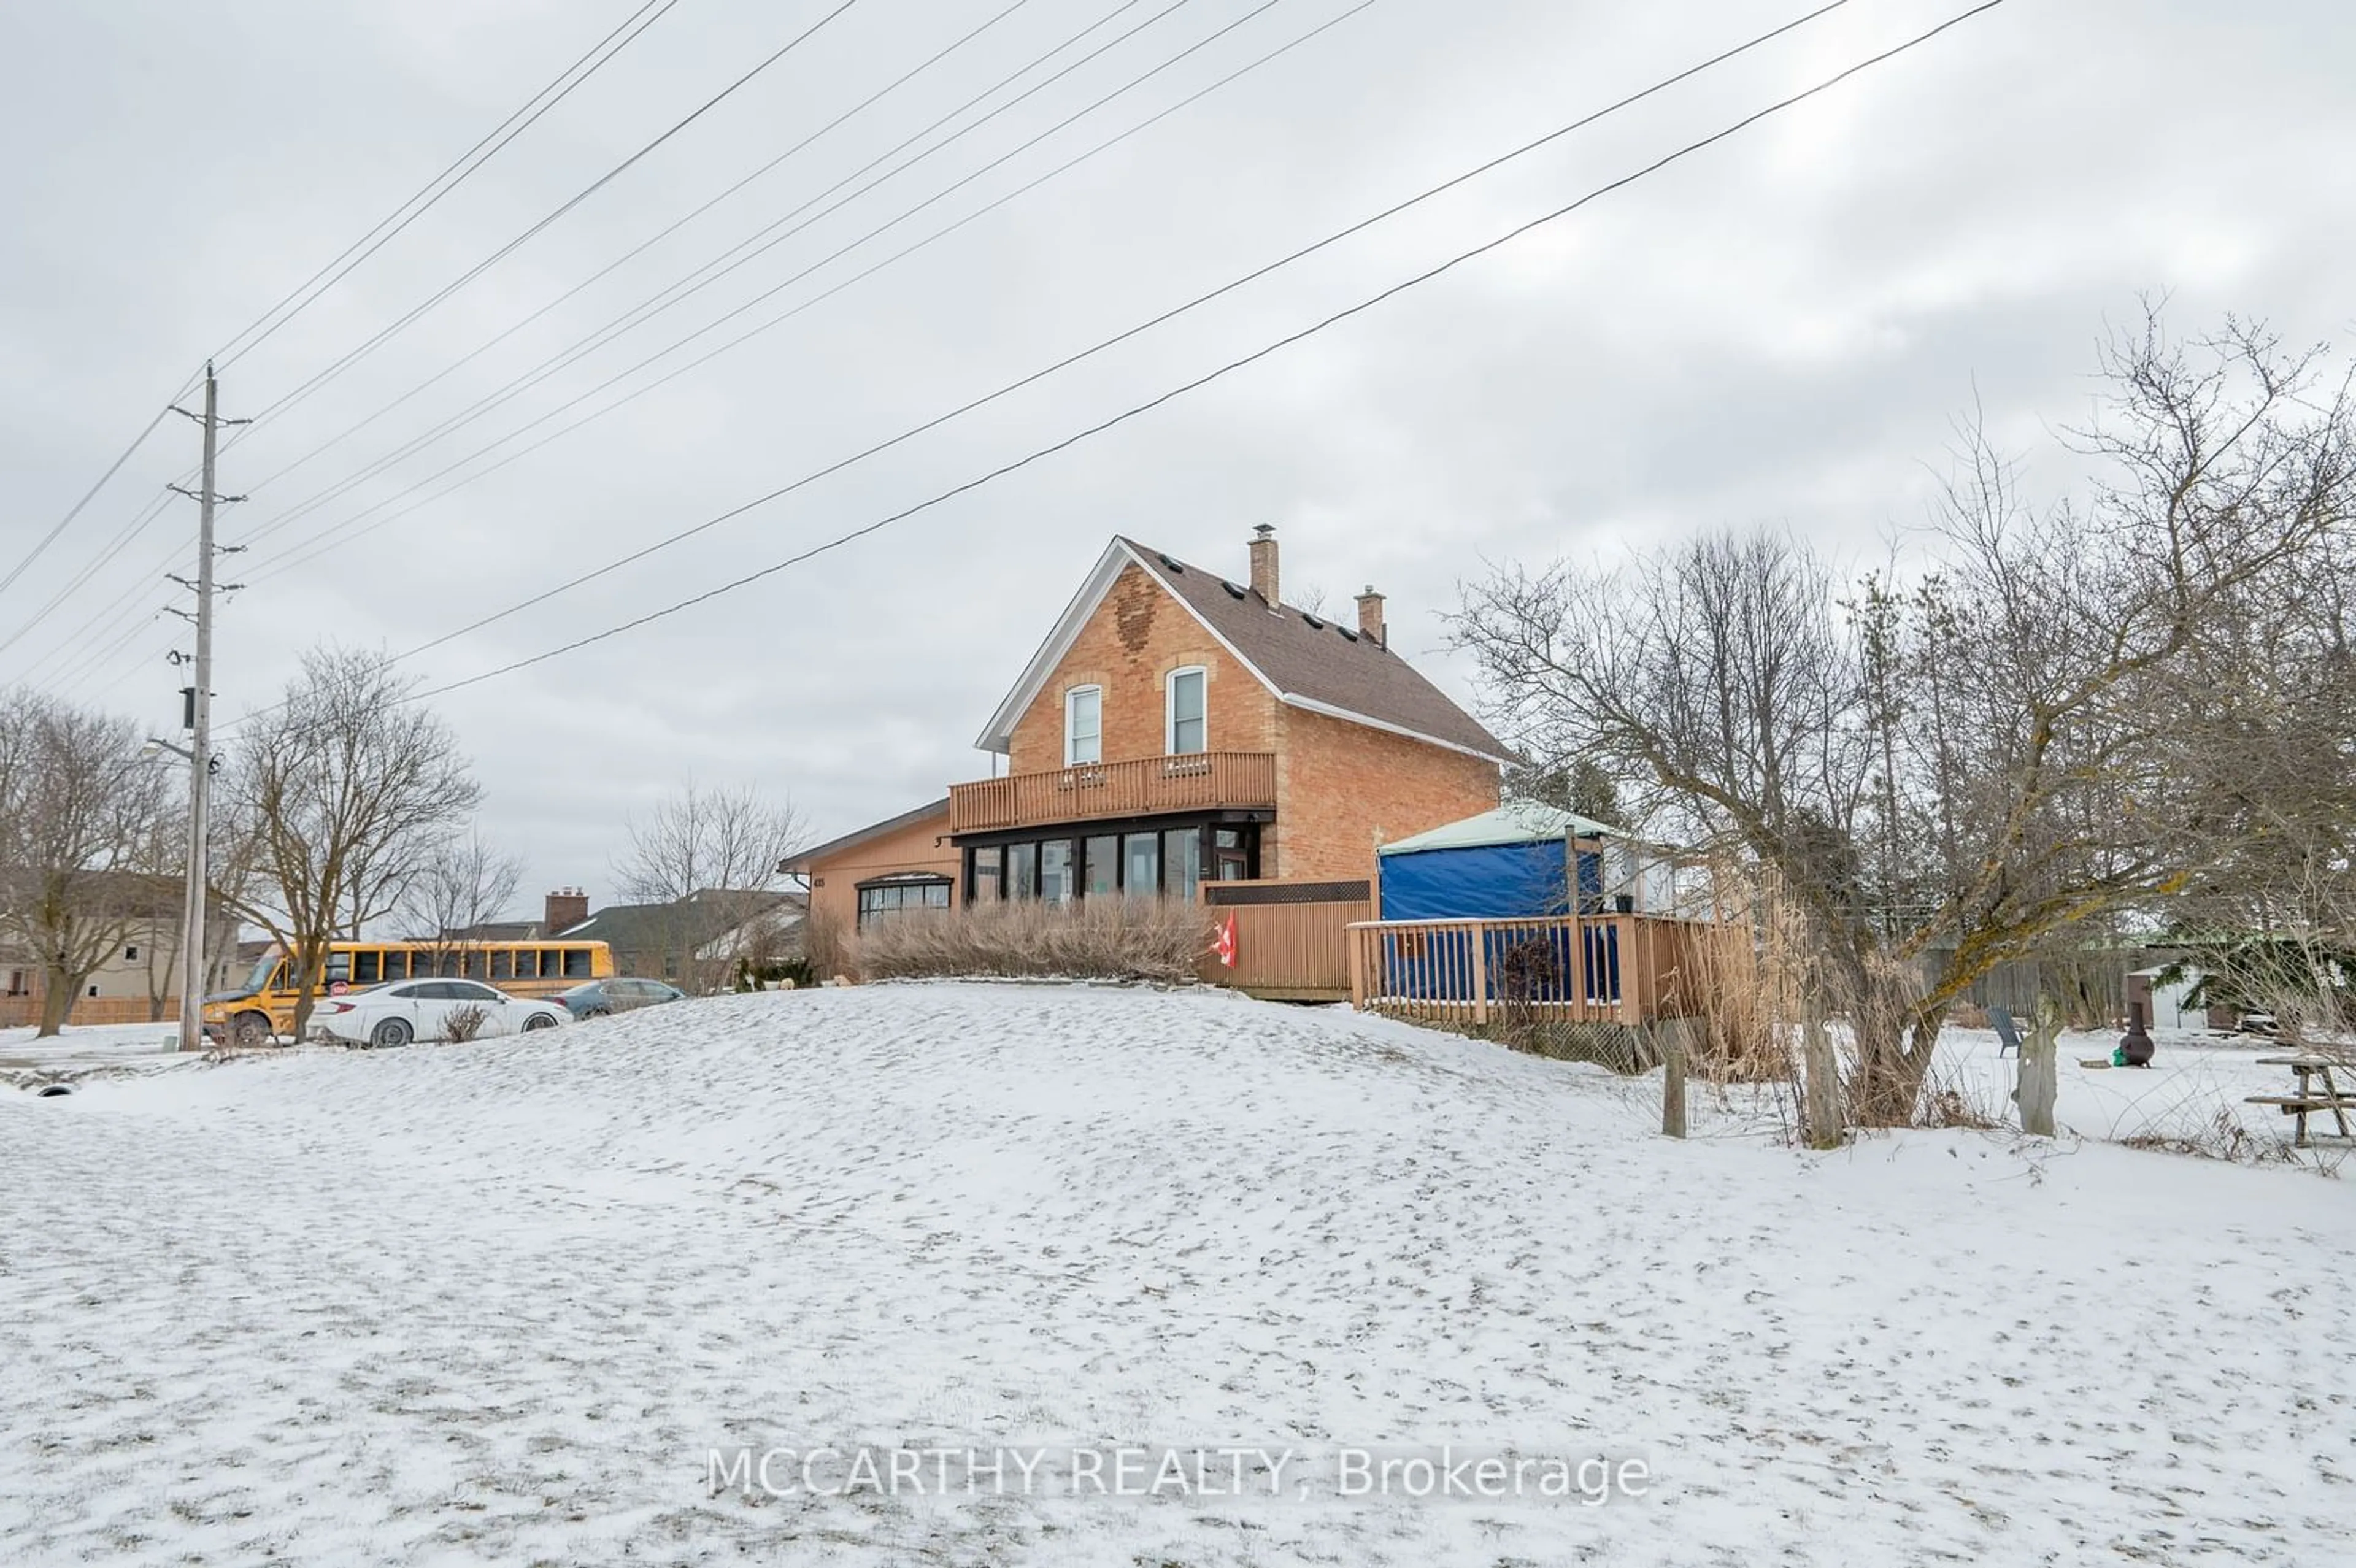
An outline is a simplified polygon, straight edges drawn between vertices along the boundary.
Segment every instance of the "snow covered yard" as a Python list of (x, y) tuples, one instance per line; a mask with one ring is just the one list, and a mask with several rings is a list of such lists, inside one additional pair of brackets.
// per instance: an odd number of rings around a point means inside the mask
[[(470, 1047), (288, 1055), (88, 1083), (70, 1100), (0, 1100), (0, 1562), (714, 1563), (1221, 1564), (2338, 1563), (2356, 1529), (2356, 1186), (2297, 1171), (1957, 1132), (1870, 1139), (1832, 1156), (1794, 1155), (1719, 1113), (1687, 1144), (1655, 1136), (1657, 1080), (1633, 1082), (1336, 1011), (1284, 1009), (1215, 994), (946, 984), (731, 997)], [(1441, 1445), (1645, 1460), (1649, 1489), (1591, 1508), (1572, 1500), (1204, 1499), (775, 1497), (711, 1485), (712, 1449), (1241, 1444), (1315, 1455)], [(2065, 1040), (2063, 1120), (2100, 1116), (2112, 1072), (2073, 1086)]]
[(0, 1070), (55, 1069), (69, 1072), (101, 1066), (146, 1062), (146, 1059), (170, 1055), (177, 1051), (177, 1024), (166, 1021), (117, 1025), (70, 1026), (57, 1035), (42, 1040), (32, 1026), (0, 1029)]
[[(2286, 1153), (2293, 1125), (2275, 1107), (2248, 1104), (2250, 1095), (2287, 1095), (2296, 1084), (2288, 1069), (2261, 1062), (2296, 1053), (2294, 1048), (2260, 1037), (2186, 1030), (2155, 1030), (2156, 1057), (2147, 1070), (2085, 1066), (2088, 1061), (2108, 1061), (2119, 1031), (2066, 1031), (2058, 1039), (2057, 1128), (2089, 1140), (2116, 1141), (2141, 1136), (2213, 1137), (2221, 1115), (2238, 1125), (2258, 1142)], [(2018, 1058), (2001, 1054), (1994, 1030), (1949, 1028), (1942, 1034), (1935, 1081), (1953, 1089), (1977, 1110), (1999, 1119), (2019, 1120), (2008, 1098), (2018, 1072)], [(2332, 1164), (2346, 1144), (2299, 1157)], [(2328, 1114), (2311, 1121), (2311, 1131), (2333, 1131)], [(2356, 1069), (2345, 1080), (2356, 1085)]]

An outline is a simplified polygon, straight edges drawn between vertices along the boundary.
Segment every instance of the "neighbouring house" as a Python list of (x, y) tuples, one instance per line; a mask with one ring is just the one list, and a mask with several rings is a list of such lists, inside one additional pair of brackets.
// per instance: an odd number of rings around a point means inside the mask
[(556, 889), (544, 895), (542, 917), (535, 919), (489, 921), (459, 927), (444, 927), (438, 939), (447, 942), (511, 943), (540, 941), (578, 925), (589, 918), (591, 909), (584, 891), (576, 887)]
[(961, 859), (948, 835), (949, 800), (944, 797), (811, 848), (782, 862), (780, 870), (807, 880), (809, 916), (844, 933), (905, 908), (948, 908), (957, 901)]
[(796, 950), (805, 896), (794, 891), (705, 889), (669, 902), (608, 906), (552, 933), (555, 936), (604, 941), (612, 948), (617, 974), (661, 979), (698, 992), (724, 985), (738, 955), (784, 958)]
[[(177, 1017), (180, 988), (184, 884), (177, 878), (124, 874), (109, 883), (127, 912), (127, 922), (108, 955), (86, 978), (74, 999), (70, 1022), (124, 1022)], [(37, 954), (0, 942), (0, 1028), (38, 1021), (46, 988), (44, 965)], [(234, 964), (237, 922), (216, 912), (207, 921), (205, 989), (214, 989)]]
[(1270, 879), (1363, 884), (1373, 880), (1378, 846), (1496, 806), (1506, 747), (1388, 646), (1383, 596), (1368, 588), (1347, 624), (1282, 602), (1274, 530), (1263, 525), (1248, 546), (1248, 572), (1235, 580), (1124, 537), (1110, 541), (976, 741), (1005, 763), (997, 777), (950, 785), (947, 799), (847, 835), (785, 863), (810, 880), (813, 908), (863, 925), (908, 907), (945, 907), (978, 900), (1037, 899), (1058, 902), (1121, 893), (1194, 897), (1203, 880)]

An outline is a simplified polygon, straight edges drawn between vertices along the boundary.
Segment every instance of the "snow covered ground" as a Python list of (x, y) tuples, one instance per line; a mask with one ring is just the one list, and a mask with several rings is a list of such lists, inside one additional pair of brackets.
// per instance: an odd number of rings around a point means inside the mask
[(43, 1082), (78, 1079), (88, 1075), (170, 1070), (190, 1065), (197, 1058), (178, 1056), (177, 1025), (170, 1022), (144, 1022), (135, 1024), (68, 1027), (56, 1036), (41, 1039), (33, 1026), (0, 1029), (0, 1085), (13, 1084), (21, 1088)]
[[(2107, 1062), (2120, 1035), (2115, 1030), (2063, 1033), (2058, 1042), (2057, 1126), (2083, 1137), (2113, 1141), (2147, 1135), (2186, 1136), (2211, 1131), (2222, 1114), (2266, 1143), (2289, 1139), (2291, 1124), (2275, 1107), (2247, 1104), (2251, 1095), (2285, 1095), (2296, 1086), (2288, 1069), (2260, 1063), (2292, 1053), (2288, 1046), (2260, 1037), (2188, 1030), (2155, 1030), (2156, 1058), (2147, 1070), (2085, 1066), (2086, 1061)], [(1950, 1028), (1942, 1035), (1940, 1078), (1976, 1106), (2018, 1120), (2008, 1101), (2017, 1071), (2017, 1058), (2000, 1053), (1995, 1032)], [(2347, 1081), (2356, 1087), (2356, 1072)]]
[[(1222, 995), (1018, 986), (910, 986), (720, 998), (497, 1042), (367, 1054), (320, 1051), (86, 1082), (70, 1099), (0, 1098), (0, 1562), (47, 1563), (781, 1563), (1068, 1565), (2343, 1563), (2356, 1533), (2356, 1185), (2315, 1173), (1959, 1131), (1874, 1138), (1826, 1157), (1775, 1147), (1740, 1103), (1698, 1104), (1696, 1139), (1655, 1136), (1658, 1086), (1332, 1010), (1283, 1009)], [(712, 1485), (712, 1450), (1290, 1448), (1284, 1496), (1228, 1497), (824, 1495)], [(1440, 1445), (1644, 1463), (1642, 1496), (1451, 1500), (1334, 1496), (1341, 1455)], [(2092, 1133), (2175, 1075), (2075, 1072), (2066, 1040), (2062, 1118)], [(2238, 1051), (2199, 1058), (2215, 1088), (2239, 1087)]]

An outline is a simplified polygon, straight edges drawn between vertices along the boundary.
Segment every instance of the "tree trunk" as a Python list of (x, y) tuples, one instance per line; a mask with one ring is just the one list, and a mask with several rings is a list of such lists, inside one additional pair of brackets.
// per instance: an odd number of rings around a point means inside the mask
[(2019, 1080), (2015, 1093), (2024, 1133), (2049, 1137), (2055, 1136), (2054, 1108), (2058, 1089), (2056, 1056), (2061, 1022), (2060, 1014), (2049, 1004), (2042, 1004), (2019, 1052)]
[(65, 975), (52, 969), (45, 972), (40, 1017), (37, 1038), (46, 1039), (58, 1036), (69, 1019), (72, 1004), (80, 991), (83, 976)]
[(1853, 1019), (1858, 1039), (1858, 1064), (1850, 1084), (1849, 1109), (1855, 1125), (1890, 1127), (1912, 1125), (1932, 1061), (1931, 1043), (1936, 1041), (1937, 1025), (1933, 1023), (1926, 1037), (1918, 1020), (1911, 1050), (1905, 1023), (1895, 1008), (1877, 1006), (1859, 1008)]

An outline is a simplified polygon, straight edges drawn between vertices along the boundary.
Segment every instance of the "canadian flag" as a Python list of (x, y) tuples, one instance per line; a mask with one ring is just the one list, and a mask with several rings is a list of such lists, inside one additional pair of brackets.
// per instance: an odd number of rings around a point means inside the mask
[(1235, 913), (1231, 910), (1219, 929), (1215, 946), (1215, 952), (1222, 966), (1232, 968), (1237, 963), (1237, 935)]

